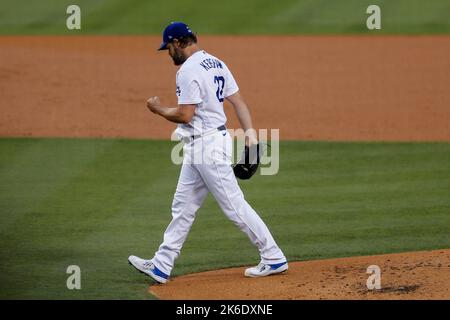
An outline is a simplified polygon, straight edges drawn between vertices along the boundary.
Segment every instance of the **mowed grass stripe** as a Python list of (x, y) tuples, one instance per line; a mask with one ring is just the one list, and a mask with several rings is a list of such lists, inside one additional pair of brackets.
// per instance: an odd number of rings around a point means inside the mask
[[(131, 0), (127, 1), (115, 0), (79, 0), (75, 3), (81, 7), (81, 30), (67, 30), (66, 25), (66, 8), (74, 2), (67, 0), (3, 0), (0, 9), (0, 34), (60, 34), (72, 35), (77, 34), (161, 34), (163, 28), (171, 21), (184, 21), (192, 25), (193, 30), (201, 35), (208, 34), (352, 34), (356, 33), (387, 34), (448, 34), (450, 30), (448, 15), (450, 4), (447, 0), (392, 0), (388, 1), (376, 0), (344, 0), (336, 1), (314, 0), (286, 0), (282, 1), (262, 0), (252, 0), (240, 1), (174, 0), (169, 2), (162, 0)], [(367, 7), (374, 4), (381, 7), (382, 29), (374, 32), (366, 28)]]
[[(102, 298), (144, 299), (152, 297), (146, 292), (149, 280), (128, 267), (126, 259), (131, 253), (149, 258), (159, 246), (164, 231), (171, 218), (170, 207), (180, 168), (170, 162), (170, 151), (174, 143), (170, 141), (94, 139), (5, 139), (0, 139), (0, 270), (1, 298), (97, 299)], [(450, 197), (450, 143), (388, 143), (280, 142), (280, 172), (274, 176), (257, 176), (241, 185), (248, 200), (262, 216), (290, 260), (324, 258), (443, 248), (450, 245)], [(221, 212), (210, 195), (197, 218), (174, 271), (173, 276), (205, 270), (256, 263), (259, 255), (248, 240)], [(82, 268), (82, 291), (71, 291), (66, 289), (66, 267), (72, 263)]]

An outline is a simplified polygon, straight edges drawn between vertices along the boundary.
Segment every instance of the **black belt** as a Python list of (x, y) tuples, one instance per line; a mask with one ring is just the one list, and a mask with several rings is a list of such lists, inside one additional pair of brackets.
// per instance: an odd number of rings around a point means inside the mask
[[(222, 126), (217, 127), (218, 132), (219, 131), (223, 131), (227, 130), (225, 125), (220, 125)], [(198, 138), (202, 136), (203, 135), (193, 135), (189, 137), (193, 140)]]

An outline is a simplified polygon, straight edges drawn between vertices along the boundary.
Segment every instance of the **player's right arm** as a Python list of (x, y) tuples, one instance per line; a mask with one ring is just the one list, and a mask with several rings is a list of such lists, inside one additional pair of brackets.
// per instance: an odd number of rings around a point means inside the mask
[(176, 81), (177, 85), (178, 105), (177, 107), (169, 107), (161, 106), (158, 97), (150, 98), (147, 102), (147, 107), (153, 112), (172, 122), (188, 124), (194, 116), (197, 104), (201, 102), (200, 90), (198, 82), (195, 77), (195, 73), (190, 70), (178, 71)]
[(185, 123), (185, 124), (190, 122), (195, 112), (196, 104), (186, 104), (178, 105), (178, 107), (166, 107), (160, 105), (160, 101), (158, 97), (151, 97), (147, 102), (147, 106), (149, 110), (159, 115), (172, 122), (179, 123)]

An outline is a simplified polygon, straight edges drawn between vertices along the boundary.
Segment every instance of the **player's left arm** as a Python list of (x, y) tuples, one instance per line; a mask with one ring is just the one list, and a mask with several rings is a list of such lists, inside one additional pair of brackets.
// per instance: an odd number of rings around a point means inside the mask
[(189, 123), (194, 115), (196, 104), (183, 104), (176, 107), (169, 107), (161, 106), (159, 97), (153, 97), (147, 100), (147, 108), (154, 113), (159, 115), (172, 122), (179, 123)]
[(233, 105), (235, 112), (242, 127), (245, 132), (246, 144), (249, 145), (257, 144), (258, 142), (256, 132), (253, 127), (251, 114), (249, 109), (244, 99), (238, 90), (237, 92), (225, 98)]

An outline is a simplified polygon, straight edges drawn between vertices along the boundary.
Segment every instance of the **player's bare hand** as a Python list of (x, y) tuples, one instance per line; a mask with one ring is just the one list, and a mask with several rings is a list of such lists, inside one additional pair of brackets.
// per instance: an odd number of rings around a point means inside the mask
[(253, 129), (249, 129), (245, 134), (245, 144), (248, 146), (254, 145), (258, 144), (258, 140), (257, 138), (256, 131)]
[(155, 96), (150, 98), (147, 100), (147, 105), (148, 109), (154, 113), (157, 113), (158, 108), (160, 105), (160, 101), (159, 97)]

